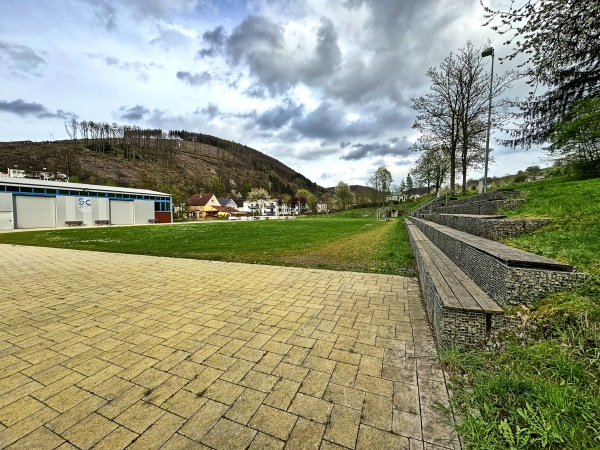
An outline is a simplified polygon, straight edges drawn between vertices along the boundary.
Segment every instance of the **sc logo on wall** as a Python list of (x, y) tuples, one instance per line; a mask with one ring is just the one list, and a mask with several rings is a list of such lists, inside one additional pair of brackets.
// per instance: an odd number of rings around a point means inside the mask
[(92, 199), (90, 198), (85, 198), (79, 197), (77, 203), (77, 208), (81, 211), (91, 211), (92, 207)]

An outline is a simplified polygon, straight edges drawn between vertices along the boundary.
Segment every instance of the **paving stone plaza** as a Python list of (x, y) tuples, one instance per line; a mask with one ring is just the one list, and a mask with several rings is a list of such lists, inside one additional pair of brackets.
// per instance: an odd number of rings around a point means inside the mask
[(433, 366), (436, 351), (421, 301), (418, 280), (396, 276), (242, 264), (0, 245), (0, 448), (55, 449), (283, 449), (432, 449), (461, 448), (437, 405), (449, 403), (444, 373)]

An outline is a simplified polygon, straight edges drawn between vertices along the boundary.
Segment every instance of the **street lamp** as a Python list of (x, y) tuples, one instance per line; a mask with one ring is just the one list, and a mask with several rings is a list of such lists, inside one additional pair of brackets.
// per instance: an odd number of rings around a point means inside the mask
[(493, 79), (494, 57), (494, 51), (493, 47), (489, 47), (482, 52), (482, 57), (492, 56), (489, 97), (488, 116), (486, 143), (485, 166), (484, 172), (483, 191), (485, 194), (487, 191), (487, 179), (488, 173), (489, 151), (489, 147), (491, 128), (491, 121), (492, 99)]

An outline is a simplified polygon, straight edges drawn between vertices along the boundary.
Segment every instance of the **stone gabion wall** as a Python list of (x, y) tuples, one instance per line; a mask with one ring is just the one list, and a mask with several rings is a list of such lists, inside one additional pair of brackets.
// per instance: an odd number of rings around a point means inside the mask
[(436, 201), (417, 211), (413, 215), (424, 214), (439, 213), (462, 214), (477, 214), (486, 215), (495, 214), (500, 209), (512, 209), (524, 202), (522, 198), (526, 193), (514, 190), (498, 190), (483, 194), (457, 199), (446, 199), (441, 197)]
[(489, 321), (491, 325), (488, 329), (488, 314), (444, 308), (443, 302), (430, 276), (427, 268), (410, 232), (408, 232), (417, 263), (420, 283), (421, 285), (425, 309), (428, 318), (438, 342), (443, 345), (450, 345), (454, 344), (471, 346), (483, 344), (491, 333), (497, 333), (502, 330), (506, 322), (500, 319), (503, 314), (491, 314)]
[(443, 214), (463, 214), (486, 215), (491, 215), (496, 214), (499, 209), (513, 209), (519, 206), (526, 201), (523, 199), (501, 199), (499, 200), (480, 201), (474, 202), (457, 204), (451, 203), (437, 206), (434, 204), (429, 208), (428, 213)]
[(587, 278), (587, 274), (574, 272), (564, 272), (551, 270), (510, 267), (495, 257), (454, 238), (420, 220), (411, 221), (447, 256), (456, 264), (486, 293), (503, 308), (512, 305), (517, 305), (523, 303), (529, 303), (550, 293), (570, 289), (584, 282)]
[(418, 217), (471, 234), (485, 238), (495, 240), (500, 240), (517, 236), (526, 233), (530, 233), (550, 223), (552, 219), (522, 219), (518, 218), (512, 219), (505, 218), (493, 219), (485, 219), (473, 217), (433, 214), (422, 214)]

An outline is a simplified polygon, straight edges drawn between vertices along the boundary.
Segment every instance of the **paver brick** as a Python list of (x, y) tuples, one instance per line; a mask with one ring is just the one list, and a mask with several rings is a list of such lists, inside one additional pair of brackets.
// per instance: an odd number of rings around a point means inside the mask
[(217, 450), (244, 450), (249, 446), (257, 432), (257, 431), (227, 419), (223, 418), (212, 428), (202, 441), (205, 444)]
[(408, 438), (375, 428), (370, 427), (366, 425), (361, 425), (358, 437), (356, 449), (358, 450), (387, 449), (410, 450)]
[(356, 381), (354, 387), (357, 389), (391, 398), (393, 393), (393, 382), (391, 381), (367, 375), (361, 374), (357, 374)]
[(128, 447), (129, 450), (143, 450), (158, 449), (185, 423), (185, 419), (182, 418), (170, 413), (167, 413), (162, 416), (141, 435), (133, 444)]
[(33, 431), (6, 448), (8, 450), (33, 449), (53, 449), (58, 447), (66, 441), (64, 439), (42, 426)]
[(98, 442), (110, 433), (117, 428), (117, 424), (95, 413), (88, 416), (71, 427), (62, 434), (69, 442), (82, 449), (88, 449)]
[(184, 435), (194, 440), (199, 441), (203, 438), (217, 421), (221, 418), (228, 407), (225, 405), (208, 399), (207, 401), (194, 415), (191, 419), (186, 422), (179, 432)]
[(93, 450), (120, 450), (124, 449), (139, 436), (138, 434), (133, 432), (122, 426), (119, 426), (103, 438), (95, 445), (94, 444)]
[(418, 414), (414, 414), (409, 412), (394, 410), (393, 413), (393, 424), (392, 429), (394, 433), (408, 437), (417, 440), (422, 440), (421, 421), (421, 416)]
[(287, 410), (301, 385), (300, 383), (286, 379), (280, 379), (273, 388), (264, 401), (265, 404), (284, 410)]
[(286, 444), (286, 448), (292, 450), (296, 449), (309, 450), (311, 449), (318, 450), (320, 446), (325, 429), (325, 425), (300, 417), (299, 417)]
[(226, 371), (222, 374), (220, 378), (226, 381), (234, 383), (239, 383), (246, 375), (255, 365), (253, 362), (248, 361), (241, 359), (239, 359)]
[(261, 405), (251, 419), (250, 418), (249, 426), (270, 435), (280, 439), (287, 440), (297, 420), (297, 416), (281, 410), (273, 408), (267, 405)]
[(325, 433), (325, 439), (337, 444), (350, 448), (355, 448), (361, 417), (361, 411), (337, 404), (333, 406), (330, 420)]
[(300, 393), (298, 393), (293, 400), (292, 403), (288, 409), (289, 412), (323, 424), (327, 423), (332, 409), (333, 404), (331, 402)]
[(263, 433), (259, 432), (254, 439), (248, 450), (281, 450), (285, 447), (285, 442)]
[(227, 411), (225, 415), (226, 417), (242, 424), (247, 424), (261, 405), (267, 396), (265, 393), (251, 389), (246, 389), (231, 407)]
[(205, 404), (208, 399), (183, 389), (176, 392), (174, 395), (161, 405), (161, 407), (173, 413), (185, 418), (189, 418), (196, 413), (201, 406)]
[(277, 382), (278, 381), (278, 377), (266, 374), (254, 370), (250, 370), (240, 383), (240, 384), (247, 387), (267, 393), (269, 393)]
[(161, 450), (210, 450), (210, 448), (200, 443), (180, 434), (176, 433), (161, 447)]
[(339, 362), (335, 365), (335, 369), (332, 374), (331, 381), (336, 384), (350, 387), (354, 386), (358, 372), (358, 366)]
[(45, 400), (45, 404), (60, 412), (64, 412), (91, 397), (92, 394), (76, 386), (70, 386), (59, 393)]
[(377, 395), (376, 394), (366, 393), (362, 412), (361, 423), (377, 428), (388, 431), (392, 430), (392, 400), (390, 397)]
[(243, 393), (245, 389), (244, 387), (218, 379), (209, 386), (203, 394), (206, 397), (221, 403), (228, 405), (232, 405), (239, 397)]
[[(2, 286), (0, 334), (0, 442), (10, 448), (45, 442), (45, 448), (150, 448), (175, 449), (236, 448), (346, 448), (458, 448), (458, 442), (432, 405), (436, 401), (448, 404), (444, 375), (432, 364), (435, 348), (415, 281), (396, 276), (186, 260), (0, 245), (0, 270), (13, 281)], [(32, 272), (44, 277), (44, 291), (23, 289)], [(86, 275), (85, 287), (79, 281), (82, 266)]]

